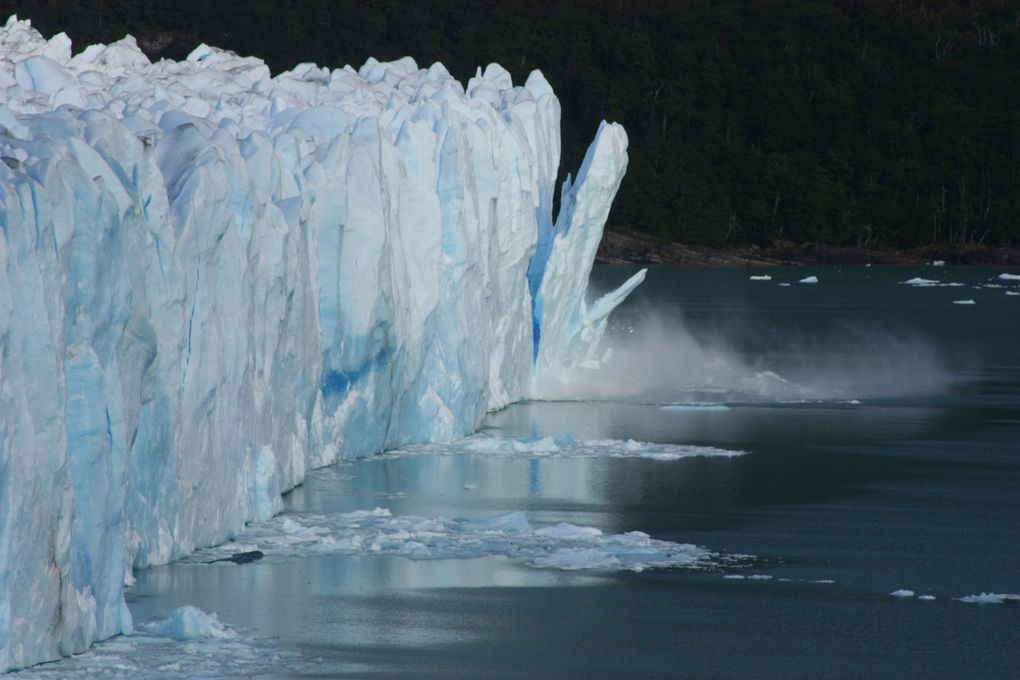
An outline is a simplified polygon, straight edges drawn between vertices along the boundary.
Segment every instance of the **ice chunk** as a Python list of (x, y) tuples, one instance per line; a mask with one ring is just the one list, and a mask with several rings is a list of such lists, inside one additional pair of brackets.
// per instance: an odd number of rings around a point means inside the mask
[(196, 640), (210, 638), (222, 638), (234, 636), (219, 621), (216, 613), (208, 614), (193, 606), (183, 606), (173, 611), (164, 620), (146, 624), (142, 627), (143, 631), (151, 635), (166, 637), (181, 641)]
[(813, 284), (818, 283), (818, 278), (812, 275), (799, 280), (799, 283), (809, 284)]
[(769, 275), (752, 275), (748, 278), (753, 281), (771, 281), (773, 278)]
[(1001, 280), (1014, 281), (1020, 281), (1020, 274), (1002, 273), (997, 277)]
[(911, 598), (915, 596), (915, 592), (911, 590), (907, 589), (899, 589), (890, 593), (891, 596), (899, 598)]
[(973, 305), (977, 303), (972, 299), (965, 299), (963, 300), (954, 300), (952, 304), (961, 305)]
[(920, 277), (915, 277), (902, 282), (904, 284), (922, 287), (933, 286), (940, 284), (938, 280), (927, 279)]

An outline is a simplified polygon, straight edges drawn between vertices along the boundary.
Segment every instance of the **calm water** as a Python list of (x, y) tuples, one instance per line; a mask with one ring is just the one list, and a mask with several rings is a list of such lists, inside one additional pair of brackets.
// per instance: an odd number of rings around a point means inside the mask
[[(749, 452), (743, 457), (675, 460), (422, 455), (364, 460), (317, 472), (287, 497), (287, 512), (344, 512), (383, 507), (396, 514), (473, 518), (520, 510), (535, 524), (568, 522), (614, 532), (641, 530), (658, 538), (756, 557), (746, 565), (707, 571), (571, 572), (531, 568), (504, 557), (428, 560), (381, 556), (269, 557), (255, 564), (226, 567), (178, 564), (141, 572), (128, 601), (138, 622), (190, 603), (302, 654), (294, 674), (310, 677), (805, 677), (1016, 677), (1020, 666), (1020, 605), (967, 604), (956, 599), (981, 592), (1020, 593), (1020, 298), (988, 286), (1003, 269), (848, 267), (810, 269), (655, 268), (613, 325), (612, 337), (640, 348), (618, 372), (581, 400), (518, 404), (487, 418), (485, 433), (508, 437), (558, 435), (706, 445)], [(597, 284), (610, 286), (631, 272), (624, 267), (596, 271)], [(917, 276), (965, 286), (918, 288), (897, 283)], [(937, 598), (931, 602), (890, 596), (898, 588)], [(714, 408), (660, 408), (672, 402), (715, 403)], [(772, 281), (749, 281), (751, 274), (770, 274)], [(812, 273), (817, 285), (796, 283)]]

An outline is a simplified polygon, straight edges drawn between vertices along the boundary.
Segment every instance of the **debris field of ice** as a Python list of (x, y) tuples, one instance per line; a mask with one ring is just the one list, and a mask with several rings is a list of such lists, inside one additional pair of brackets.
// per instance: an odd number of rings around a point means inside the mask
[(272, 77), (264, 62), (200, 44), (185, 60), (150, 63), (131, 37), (73, 53), (66, 34), (47, 39), (13, 16), (0, 29), (0, 569), (0, 671), (59, 658), (133, 627), (122, 592), (132, 569), (167, 562), (239, 532), (247, 521), (269, 518), (282, 507), (280, 496), (313, 467), (410, 443), (449, 440), (475, 431), (485, 412), (526, 396), (537, 374), (596, 363), (608, 313), (643, 279), (643, 271), (589, 307), (585, 300), (588, 277), (610, 205), (627, 166), (627, 136), (620, 125), (602, 123), (577, 175), (563, 184), (559, 217), (551, 215), (560, 154), (559, 102), (539, 71), (515, 87), (507, 70), (491, 64), (462, 85), (439, 63), (422, 69), (410, 58), (332, 70), (305, 63)]
[[(273, 641), (259, 638), (247, 631), (219, 623), (215, 614), (208, 614), (194, 607), (187, 606), (173, 611), (166, 619), (146, 624), (136, 633), (118, 636), (96, 645), (87, 652), (52, 663), (38, 665), (13, 675), (19, 679), (46, 679), (73, 680), (158, 678), (162, 680), (190, 680), (194, 678), (259, 677), (285, 677), (296, 673), (321, 671), (315, 662), (294, 651), (284, 649)], [(204, 627), (179, 628), (185, 620), (188, 627), (204, 621)]]
[(332, 554), (404, 556), (413, 559), (463, 559), (501, 555), (531, 567), (567, 570), (639, 571), (661, 568), (707, 569), (748, 559), (744, 556), (724, 555), (693, 545), (655, 539), (640, 531), (609, 535), (596, 528), (565, 523), (534, 527), (522, 512), (514, 512), (478, 519), (452, 519), (393, 514), (383, 507), (368, 511), (330, 514), (285, 514), (249, 526), (232, 541), (214, 548), (201, 549), (185, 559), (183, 563), (206, 563), (239, 552), (260, 550), (268, 557)]
[(671, 461), (694, 457), (733, 457), (743, 455), (747, 452), (706, 446), (663, 444), (613, 439), (576, 439), (567, 433), (542, 437), (513, 438), (497, 437), (479, 433), (448, 443), (413, 445), (385, 453), (389, 457), (424, 454), (457, 455), (468, 453), (517, 458), (641, 458), (664, 461)]

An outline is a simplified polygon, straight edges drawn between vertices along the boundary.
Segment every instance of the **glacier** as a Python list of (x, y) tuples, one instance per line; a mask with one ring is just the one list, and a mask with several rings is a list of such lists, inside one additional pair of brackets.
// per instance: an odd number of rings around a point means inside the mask
[(608, 313), (643, 279), (643, 271), (589, 307), (586, 284), (611, 203), (625, 171), (627, 138), (621, 125), (602, 123), (577, 175), (563, 185), (559, 214), (553, 219), (553, 193), (560, 162), (560, 106), (547, 80), (536, 70), (521, 87), (493, 63), (461, 85), (440, 63), (422, 69), (410, 58), (331, 70), (306, 63), (273, 77), (263, 61), (200, 44), (185, 60), (150, 62), (131, 37), (74, 53), (65, 33), (45, 40), (28, 22), (11, 16), (0, 31), (0, 523), (0, 672), (83, 651), (94, 642), (133, 629), (123, 591), (134, 569), (164, 563), (232, 538), (250, 521), (266, 520), (281, 509), (281, 493), (299, 484), (311, 468), (408, 444), (448, 440), (475, 431), (485, 413), (527, 396), (541, 375), (597, 362)]

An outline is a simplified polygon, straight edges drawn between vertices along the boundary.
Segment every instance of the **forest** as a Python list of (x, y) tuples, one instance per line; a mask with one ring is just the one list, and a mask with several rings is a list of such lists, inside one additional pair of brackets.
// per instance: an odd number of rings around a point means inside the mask
[(521, 84), (532, 69), (541, 68), (561, 98), (564, 154), (561, 173), (577, 167), (600, 119), (622, 122), (630, 137), (630, 164), (608, 228), (640, 231), (665, 240), (714, 247), (806, 243), (886, 249), (942, 244), (1020, 246), (1020, 5), (1014, 0), (472, 0), (171, 0), (161, 3), (132, 0), (0, 0), (0, 14), (29, 18), (45, 36), (67, 31), (77, 48), (133, 34), (151, 59), (182, 58), (200, 42), (263, 58), (275, 73), (305, 61), (333, 67), (412, 55), (421, 66), (440, 60), (462, 81), (491, 61), (503, 64)]

